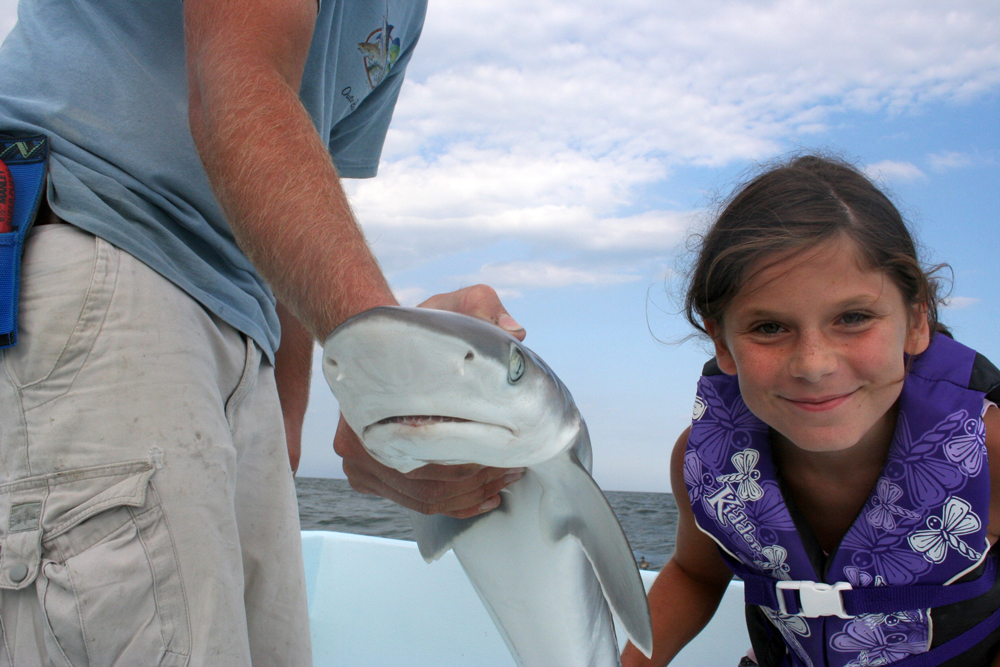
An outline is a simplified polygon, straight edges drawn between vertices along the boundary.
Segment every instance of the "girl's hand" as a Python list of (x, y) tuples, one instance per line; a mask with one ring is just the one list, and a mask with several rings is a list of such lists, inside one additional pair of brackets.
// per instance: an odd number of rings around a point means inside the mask
[(683, 647), (693, 639), (712, 618), (733, 576), (720, 555), (714, 542), (697, 528), (685, 484), (683, 466), (689, 432), (688, 428), (681, 435), (674, 447), (671, 459), (671, 484), (678, 510), (677, 536), (674, 555), (657, 577), (648, 595), (653, 624), (654, 647), (652, 657), (648, 660), (629, 642), (622, 655), (623, 667), (662, 667), (670, 662)]

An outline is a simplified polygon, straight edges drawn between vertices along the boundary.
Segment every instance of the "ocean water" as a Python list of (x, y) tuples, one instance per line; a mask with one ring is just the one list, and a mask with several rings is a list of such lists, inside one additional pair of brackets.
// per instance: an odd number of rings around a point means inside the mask
[[(352, 489), (347, 481), (342, 479), (296, 478), (296, 485), (302, 530), (324, 530), (353, 533), (407, 540), (413, 540), (408, 513), (398, 505), (379, 497), (359, 494)], [(626, 534), (637, 560), (644, 557), (651, 569), (660, 569), (673, 553), (677, 512), (672, 493), (655, 493), (605, 491), (606, 495)]]

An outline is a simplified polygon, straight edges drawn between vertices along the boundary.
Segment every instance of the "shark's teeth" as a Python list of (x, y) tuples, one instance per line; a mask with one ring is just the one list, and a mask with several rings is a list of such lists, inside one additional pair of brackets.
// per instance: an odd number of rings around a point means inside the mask
[(396, 416), (381, 420), (376, 424), (400, 424), (408, 426), (422, 426), (447, 422), (467, 422), (471, 420), (452, 417), (428, 415), (408, 415), (404, 416)]

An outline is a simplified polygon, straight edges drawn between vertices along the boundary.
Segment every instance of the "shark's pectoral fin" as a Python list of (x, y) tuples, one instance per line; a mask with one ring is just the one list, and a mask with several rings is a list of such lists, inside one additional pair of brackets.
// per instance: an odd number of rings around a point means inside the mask
[(477, 522), (478, 517), (467, 519), (457, 519), (442, 515), (426, 515), (410, 510), (411, 521), (420, 553), (426, 562), (430, 563), (439, 559), (452, 548), (456, 538)]
[(653, 644), (651, 618), (644, 587), (632, 551), (617, 519), (601, 490), (588, 473), (576, 462), (567, 457), (545, 463), (537, 471), (545, 476), (546, 493), (542, 501), (542, 510), (552, 531), (551, 537), (556, 541), (570, 535), (578, 540), (592, 565), (609, 605), (624, 627), (629, 638), (647, 657), (651, 657)]

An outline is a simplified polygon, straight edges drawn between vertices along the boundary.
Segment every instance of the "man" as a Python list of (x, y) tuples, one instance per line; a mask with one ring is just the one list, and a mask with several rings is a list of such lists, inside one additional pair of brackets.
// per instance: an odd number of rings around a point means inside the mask
[[(0, 375), (0, 601), (3, 641), (0, 664), (311, 665), (296, 504), (288, 461), (296, 462), (313, 344), (354, 313), (395, 301), (353, 218), (338, 178), (373, 176), (405, 68), (421, 30), (426, 4), (410, 0), (250, 0), (22, 1), (17, 25), (0, 50), (0, 131), (48, 136), (51, 146), (47, 200), (50, 206), (24, 246), (18, 346), (4, 350)], [(470, 516), (497, 506), (499, 490), (518, 476), (519, 471), (431, 466), (404, 476), (373, 461), (342, 422), (335, 442), (353, 486), (421, 511)], [(524, 337), (489, 288), (478, 287), (430, 298), (425, 305), (481, 316)]]

